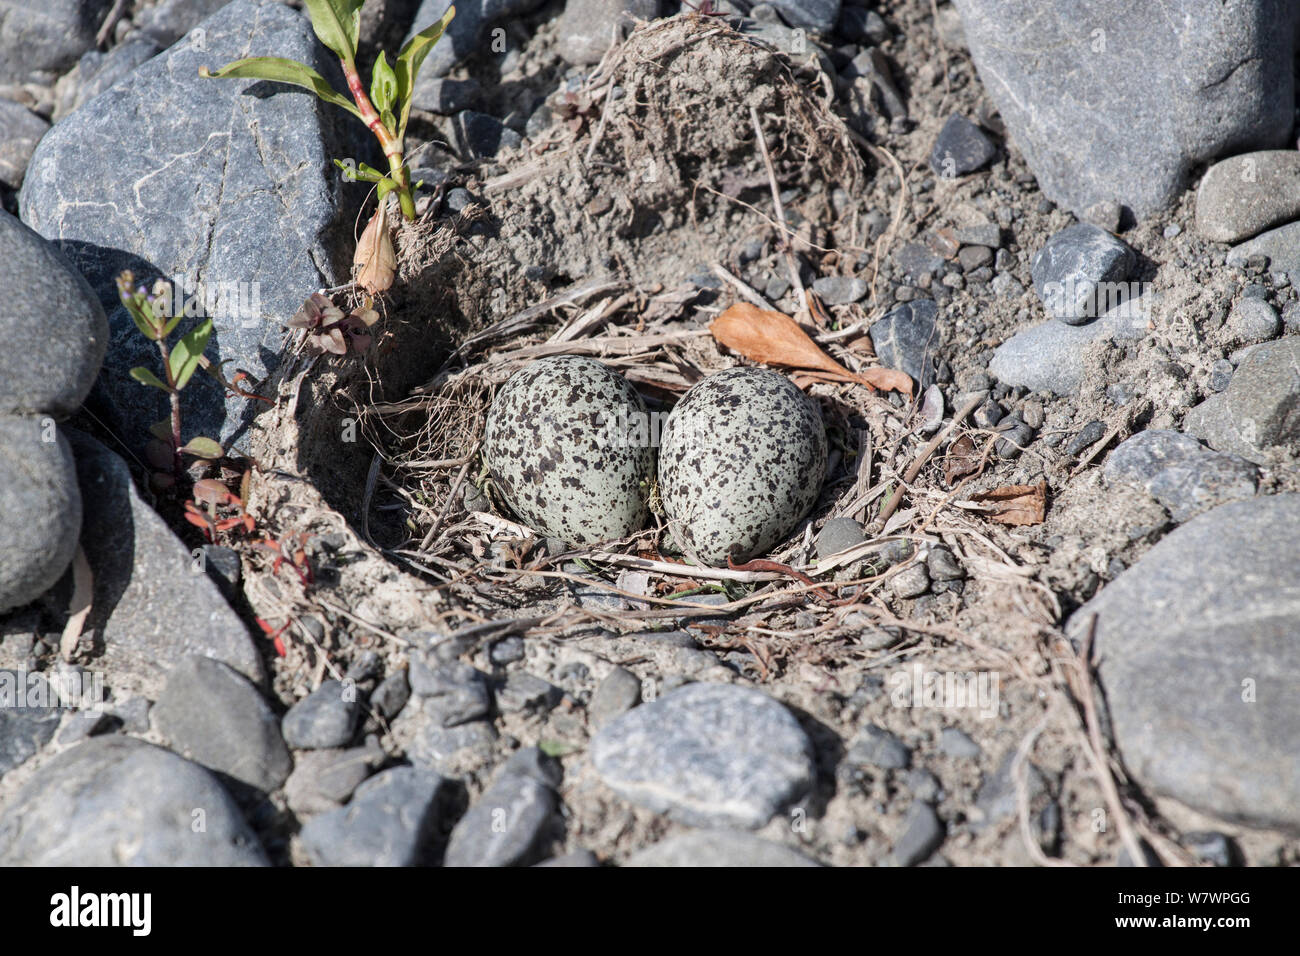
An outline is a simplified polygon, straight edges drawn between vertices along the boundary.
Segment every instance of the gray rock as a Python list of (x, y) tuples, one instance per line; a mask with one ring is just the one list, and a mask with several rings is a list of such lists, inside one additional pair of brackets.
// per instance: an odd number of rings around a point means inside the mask
[(869, 335), (880, 363), (886, 367), (904, 371), (916, 381), (921, 392), (934, 383), (933, 357), (939, 349), (940, 341), (937, 326), (937, 307), (933, 299), (918, 299), (896, 307), (870, 327)]
[(1005, 460), (1013, 459), (1019, 456), (1032, 442), (1036, 433), (1034, 429), (1016, 415), (1011, 415), (1004, 418), (999, 422), (997, 430), (1000, 436), (995, 443), (994, 450), (999, 457)]
[[(37, 147), (20, 198), (23, 220), (58, 244), (87, 279), (109, 313), (113, 341), (95, 398), (110, 428), (133, 446), (145, 443), (148, 426), (165, 415), (166, 397), (128, 377), (138, 364), (160, 372), (157, 348), (141, 336), (117, 300), (113, 277), (127, 267), (143, 282), (161, 274), (187, 285), (216, 328), (207, 353), (212, 360), (231, 360), (258, 381), (278, 362), (284, 322), (312, 289), (334, 285), (348, 274), (354, 206), (365, 191), (344, 181), (332, 164), (332, 157), (372, 158), (361, 144), (365, 130), (344, 112), (292, 87), (246, 80), (211, 80), (198, 75), (200, 66), (216, 68), (239, 57), (267, 54), (302, 60), (330, 78), (338, 72), (305, 15), (280, 4), (234, 0), (202, 23), (201, 45), (197, 31), (58, 123)], [(182, 398), (187, 431), (227, 441), (245, 434), (246, 421), (262, 404), (226, 393), (212, 376), (198, 375)], [(177, 335), (199, 321), (183, 320)]]
[(427, 659), (420, 655), (411, 655), (409, 680), (412, 692), (423, 698), (422, 709), (423, 714), (446, 728), (482, 718), (491, 710), (491, 694), (483, 673), (463, 662), (451, 662), (430, 667)]
[[(31, 757), (53, 737), (63, 716), (55, 694), (44, 676), (36, 672), (0, 670), (0, 777)], [(78, 720), (73, 724), (88, 725), (90, 720)]]
[(123, 735), (94, 737), (44, 763), (8, 803), (0, 817), (0, 866), (110, 867), (125, 866), (267, 866), (265, 855), (232, 798), (209, 771), (164, 749)]
[(927, 569), (923, 563), (917, 563), (902, 570), (891, 578), (889, 583), (895, 596), (902, 599), (912, 599), (926, 593), (930, 587), (930, 581)]
[(148, 36), (134, 34), (128, 39), (114, 46), (104, 54), (94, 49), (83, 56), (73, 71), (60, 80), (53, 119), (58, 121), (105, 91), (130, 74), (138, 67), (162, 51), (164, 47)]
[(1078, 611), (1068, 622), (1067, 633), (1076, 639), (1093, 628), (1101, 682), (1105, 692), (1115, 737), (1126, 767), (1143, 787), (1205, 812), (1253, 827), (1300, 828), (1300, 764), (1295, 759), (1295, 741), (1300, 738), (1300, 700), (1291, 690), (1300, 678), (1300, 579), (1292, 572), (1300, 560), (1300, 495), (1284, 494), (1225, 504), (1176, 529)]
[[(452, 79), (444, 77), (435, 77), (423, 78), (423, 71), (420, 78), (417, 82), (413, 102), (414, 108), (440, 114), (450, 115), (469, 109), (478, 101), (482, 94), (480, 84), (472, 78), (460, 79)], [(413, 182), (420, 177), (412, 175)]]
[[(1143, 218), (1168, 206), (1181, 194), (1188, 170), (1224, 152), (1282, 145), (1291, 129), (1295, 93), (1291, 72), (1295, 6), (1282, 0), (1240, 0), (1227, 9), (1217, 0), (1182, 0), (1173, 16), (1164, 5), (1115, 0), (1093, 0), (1082, 20), (1077, 0), (956, 0), (975, 65), (1008, 130), (1048, 198), (1078, 214), (1096, 202), (1114, 198)], [(1050, 50), (1051, 69), (1044, 68), (1044, 51)]]
[(1271, 150), (1238, 155), (1216, 163), (1208, 169), (1196, 193), (1196, 222), (1199, 232), (1208, 239), (1219, 242), (1240, 242), (1268, 228), (1300, 218), (1300, 152), (1293, 150)]
[(352, 740), (361, 711), (355, 686), (331, 679), (323, 681), (317, 689), (293, 705), (285, 715), (282, 727), (285, 741), (294, 749), (320, 749), (346, 746)]
[(972, 272), (982, 267), (991, 265), (994, 259), (993, 249), (983, 245), (972, 245), (963, 247), (958, 254), (958, 261), (963, 271), (967, 273)]
[(1225, 502), (1253, 497), (1257, 489), (1258, 473), (1254, 466), (1242, 458), (1211, 451), (1189, 436), (1166, 430), (1147, 430), (1131, 437), (1117, 447), (1106, 459), (1102, 474), (1109, 483), (1118, 482), (1140, 487), (1167, 508), (1175, 521), (1181, 522)]
[(1106, 340), (1133, 341), (1146, 335), (1146, 319), (1132, 299), (1087, 325), (1073, 326), (1053, 319), (1017, 333), (997, 348), (989, 364), (989, 371), (1002, 383), (1011, 386), (1022, 386), (1032, 391), (1049, 391), (1059, 396), (1072, 395), (1078, 392), (1084, 380), (1084, 351), (1095, 342)]
[(0, 98), (0, 184), (16, 191), (21, 186), (27, 167), (39, 141), (51, 127), (46, 120), (19, 104)]
[(908, 242), (899, 247), (893, 254), (893, 259), (898, 268), (911, 279), (918, 280), (927, 275), (936, 275), (943, 269), (943, 259), (922, 242)]
[(854, 519), (847, 517), (835, 517), (827, 520), (813, 542), (819, 559), (825, 560), (841, 552), (861, 544), (866, 540), (862, 524)]
[(693, 830), (652, 845), (633, 854), (622, 865), (629, 867), (818, 867), (819, 863), (787, 847), (744, 832), (724, 830)]
[(919, 800), (912, 803), (905, 819), (903, 832), (893, 847), (892, 855), (895, 865), (903, 867), (913, 866), (925, 860), (942, 844), (945, 837), (945, 826), (930, 805)]
[(1103, 422), (1094, 420), (1088, 423), (1071, 439), (1066, 448), (1066, 453), (1071, 456), (1078, 456), (1091, 446), (1102, 439), (1105, 435), (1107, 430)]
[(223, 663), (202, 656), (190, 656), (177, 663), (168, 674), (165, 686), (153, 708), (154, 726), (174, 751), (206, 767), (264, 792), (278, 788), (290, 774), (293, 763), (281, 734), (278, 720), (258, 691), (245, 678)]
[(1266, 262), (1266, 268), (1271, 271), (1284, 273), (1290, 276), (1300, 276), (1300, 222), (1294, 222), (1270, 230), (1232, 248), (1225, 259), (1228, 265), (1243, 267), (1252, 257), (1261, 256)]
[[(994, 773), (984, 778), (976, 795), (975, 813), (973, 817), (973, 829), (979, 831), (1010, 817), (1018, 812), (1017, 792), (1012, 771), (1015, 755), (1014, 750), (1005, 755)], [(1047, 790), (1046, 782), (1040, 770), (1029, 762), (1024, 769), (1027, 801), (1031, 804)]]
[(496, 705), (502, 713), (535, 712), (547, 712), (558, 703), (563, 694), (561, 690), (540, 677), (524, 672), (512, 672), (507, 675), (504, 684), (496, 689)]
[(597, 686), (587, 707), (588, 719), (593, 728), (598, 730), (614, 719), (629, 711), (641, 702), (641, 681), (636, 675), (622, 667), (615, 667)]
[(50, 415), (61, 419), (73, 413), (87, 396), (103, 361), (108, 341), (108, 324), (103, 309), (91, 288), (59, 249), (11, 215), (0, 210), (0, 282), (7, 291), (0, 305), (0, 339), (7, 344), (0, 362), (0, 415)]
[(392, 720), (402, 711), (410, 697), (410, 689), (406, 671), (399, 671), (385, 678), (371, 694), (369, 702), (372, 709), (385, 719)]
[(1086, 223), (1078, 223), (1054, 234), (1032, 260), (1031, 273), (1035, 290), (1052, 316), (1069, 325), (1081, 325), (1111, 310), (1129, 298), (1131, 291), (1125, 283), (1136, 263), (1135, 253), (1126, 243), (1102, 229)]
[(385, 754), (377, 744), (359, 747), (308, 751), (299, 754), (293, 770), (285, 782), (284, 794), (290, 809), (300, 816), (321, 814), (338, 809), (385, 758)]
[(1228, 386), (1235, 371), (1235, 367), (1228, 359), (1219, 359), (1211, 368), (1208, 384), (1209, 388), (1216, 393), (1225, 391)]
[(1229, 314), (1227, 324), (1230, 332), (1236, 341), (1244, 343), (1256, 343), (1276, 337), (1281, 328), (1281, 321), (1275, 308), (1263, 299), (1254, 297), (1244, 297), (1236, 303)]
[(836, 23), (841, 11), (841, 0), (765, 0), (768, 4), (777, 10), (783, 20), (792, 27), (804, 29), (820, 33), (829, 33)]
[(826, 305), (846, 305), (861, 300), (869, 290), (867, 283), (859, 278), (848, 276), (830, 276), (817, 279), (813, 284), (813, 289)]
[(844, 759), (849, 766), (858, 767), (873, 767), (884, 770), (905, 769), (911, 762), (911, 751), (889, 731), (872, 724), (866, 724), (853, 738)]
[(537, 867), (596, 867), (600, 866), (599, 860), (591, 850), (581, 849), (534, 864)]
[(454, 117), (452, 129), (456, 150), (464, 159), (492, 158), (502, 149), (510, 149), (520, 147), (523, 138), (495, 117), (471, 110), (464, 110)]
[(412, 767), (396, 767), (376, 775), (359, 786), (346, 807), (309, 819), (300, 832), (300, 848), (313, 866), (370, 866), (379, 867), (414, 866), (421, 863), (424, 849), (438, 822), (438, 796), (444, 784), (443, 778), (433, 772)]
[(263, 663), (241, 619), (225, 602), (216, 586), (206, 574), (196, 573), (193, 557), (161, 518), (139, 497), (124, 461), (90, 436), (68, 429), (68, 439), (75, 455), (78, 481), (86, 506), (80, 539), (94, 578), (94, 600), (85, 628), (93, 629), (103, 652), (94, 665), (112, 674), (116, 683), (135, 686), (137, 691), (156, 697), (169, 668), (187, 656), (196, 654), (222, 661), (259, 685), (264, 679)]
[[(441, 77), (462, 61), (475, 54), (500, 56), (509, 52), (503, 29), (499, 44), (491, 32), (499, 25), (530, 12), (541, 4), (542, 0), (462, 0), (456, 4), (456, 13), (443, 37), (430, 51), (421, 70), (421, 77)], [(404, 42), (408, 42), (416, 34), (438, 21), (452, 4), (452, 0), (423, 0), (417, 12)]]
[(956, 225), (952, 230), (953, 236), (957, 242), (965, 245), (980, 246), (992, 249), (999, 249), (1002, 243), (1000, 227), (995, 223), (982, 216), (975, 216), (970, 221)]
[(45, 0), (45, 2), (6, 2), (0, 17), (4, 29), (0, 31), (0, 82), (25, 82), (65, 71), (73, 65), (81, 54), (93, 47), (96, 34), (111, 4), (111, 0)]
[(1183, 835), (1182, 843), (1188, 849), (1201, 861), (1217, 867), (1225, 867), (1241, 865), (1241, 854), (1232, 838), (1223, 833), (1199, 831)]
[(413, 763), (429, 767), (446, 776), (459, 776), (475, 772), (492, 763), (496, 748), (497, 733), (493, 725), (484, 721), (477, 721), (448, 728), (442, 727), (433, 721), (425, 721), (418, 728), (407, 750), (407, 756)]
[(1288, 336), (1255, 347), (1241, 361), (1225, 391), (1211, 396), (1188, 412), (1184, 420), (1184, 430), (1203, 440), (1213, 448), (1261, 464), (1269, 459), (1275, 446), (1294, 447), (1300, 435), (1300, 336)]
[(939, 546), (931, 548), (926, 563), (930, 578), (937, 581), (959, 580), (967, 576), (964, 569), (948, 548)]
[(557, 26), (557, 49), (561, 57), (569, 64), (584, 66), (596, 64), (604, 55), (615, 38), (614, 30), (619, 29), (621, 37), (632, 26), (632, 16), (646, 21), (660, 16), (660, 0), (568, 0)]
[(170, 46), (191, 30), (226, 4), (229, 0), (163, 0), (156, 5), (146, 8), (135, 16), (135, 27), (162, 47)]
[(509, 764), (453, 829), (449, 839), (444, 860), (445, 867), (491, 867), (528, 866), (544, 858), (548, 832), (555, 818), (556, 796), (552, 788), (532, 777), (513, 773)]
[(34, 600), (55, 584), (72, 561), (82, 520), (82, 504), (72, 452), (62, 432), (49, 419), (0, 417), (0, 613)]
[(997, 154), (997, 148), (977, 126), (964, 116), (955, 113), (948, 118), (937, 137), (932, 149), (929, 161), (932, 169), (940, 178), (951, 179), (977, 171), (993, 160)]
[(691, 684), (637, 708), (610, 723), (594, 737), (591, 748), (592, 763), (602, 780), (624, 798), (691, 825), (756, 828), (808, 791), (814, 777), (810, 742), (790, 712), (762, 692), (733, 685)]
[(955, 727), (946, 727), (940, 732), (939, 748), (947, 756), (957, 759), (976, 759), (982, 754), (982, 748), (965, 733)]
[(1123, 213), (1123, 207), (1113, 199), (1106, 199), (1093, 204), (1083, 211), (1080, 217), (1082, 221), (1093, 225), (1112, 233), (1118, 232), (1122, 223)]

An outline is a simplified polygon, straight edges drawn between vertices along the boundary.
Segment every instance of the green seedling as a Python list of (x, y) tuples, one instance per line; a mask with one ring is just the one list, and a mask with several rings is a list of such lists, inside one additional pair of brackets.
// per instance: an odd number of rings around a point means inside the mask
[(136, 286), (133, 273), (124, 270), (116, 279), (119, 297), (141, 334), (156, 344), (161, 357), (164, 379), (145, 367), (139, 366), (130, 370), (131, 377), (145, 386), (159, 389), (169, 397), (170, 416), (149, 428), (153, 438), (146, 447), (146, 456), (154, 468), (153, 483), (159, 489), (170, 487), (184, 472), (184, 455), (211, 460), (221, 459), (225, 452), (217, 441), (200, 435), (182, 442), (180, 394), (201, 366), (206, 364), (203, 354), (213, 330), (212, 319), (205, 320), (169, 347), (167, 339), (175, 330), (182, 315), (170, 315), (171, 289), (166, 281), (159, 279), (150, 291)]
[(380, 202), (373, 232), (385, 232), (386, 220), (380, 220), (388, 194), (396, 194), (403, 217), (412, 221), (416, 215), (404, 147), (416, 78), (423, 62), (455, 15), (455, 7), (449, 7), (441, 19), (411, 38), (391, 64), (382, 50), (372, 66), (368, 92), (356, 63), (362, 0), (303, 0), (317, 37), (339, 58), (351, 96), (350, 100), (332, 87), (326, 79), (308, 65), (283, 57), (253, 57), (237, 60), (214, 71), (202, 66), (199, 74), (204, 77), (254, 79), (284, 83), (309, 90), (325, 101), (348, 111), (368, 127), (379, 142), (388, 165), (387, 173), (365, 164), (334, 160), (348, 178), (376, 184)]

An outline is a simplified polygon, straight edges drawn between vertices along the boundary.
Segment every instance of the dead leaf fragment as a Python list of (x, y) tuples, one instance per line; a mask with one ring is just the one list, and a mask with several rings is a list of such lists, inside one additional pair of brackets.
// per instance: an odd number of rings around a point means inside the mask
[(971, 495), (971, 502), (992, 507), (984, 513), (990, 520), (1007, 525), (1033, 525), (1042, 523), (1045, 517), (1047, 492), (1047, 482), (1041, 482), (1035, 485), (1010, 485)]
[(353, 265), (358, 286), (372, 295), (385, 291), (393, 285), (397, 264), (388, 222), (388, 202), (381, 201), (377, 210), (360, 237), (354, 255)]
[(945, 480), (950, 488), (960, 479), (966, 476), (978, 473), (981, 469), (981, 457), (970, 435), (962, 435), (952, 443), (945, 459)]
[(854, 382), (882, 391), (896, 390), (910, 397), (912, 388), (911, 378), (901, 371), (876, 367), (865, 369), (860, 374), (849, 371), (829, 356), (789, 317), (779, 312), (762, 309), (749, 303), (739, 302), (726, 309), (710, 324), (710, 332), (719, 343), (754, 361), (766, 364), (814, 371), (821, 377), (831, 381)]

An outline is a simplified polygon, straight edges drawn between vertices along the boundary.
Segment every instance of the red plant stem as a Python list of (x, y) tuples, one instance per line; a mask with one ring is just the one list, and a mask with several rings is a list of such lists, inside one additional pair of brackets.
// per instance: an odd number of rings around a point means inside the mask
[(179, 479), (183, 472), (183, 459), (181, 453), (181, 415), (178, 389), (170, 367), (169, 352), (164, 339), (160, 336), (157, 340), (162, 359), (169, 397), (173, 452), (173, 467), (175, 476)]
[(370, 100), (355, 65), (344, 62), (343, 68), (349, 89), (366, 125), (378, 139), (389, 164), (390, 176), (398, 185), (399, 202), (404, 216), (408, 219), (415, 219), (415, 210), (409, 187), (409, 177), (404, 164), (403, 145), (384, 124)]

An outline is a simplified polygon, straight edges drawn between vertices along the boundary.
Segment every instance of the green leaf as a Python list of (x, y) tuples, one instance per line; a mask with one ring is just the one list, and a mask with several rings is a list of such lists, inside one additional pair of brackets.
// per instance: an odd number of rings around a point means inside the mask
[(182, 314), (177, 314), (169, 319), (164, 326), (160, 338), (165, 339), (172, 333), (182, 317)]
[(363, 181), (375, 183), (380, 183), (386, 178), (385, 174), (362, 162), (355, 165), (351, 165), (335, 158), (334, 163), (345, 171), (346, 177), (353, 181)]
[(364, 0), (304, 0), (304, 5), (308, 10), (314, 30), (321, 42), (335, 53), (345, 63), (351, 66), (354, 62), (358, 44), (360, 9)]
[(172, 441), (172, 432), (170, 419), (165, 419), (148, 427), (149, 432), (158, 439), (168, 442)]
[(148, 316), (135, 300), (123, 298), (123, 303), (140, 333), (153, 342), (159, 338), (158, 331), (153, 325)]
[(189, 454), (199, 458), (216, 460), (224, 457), (224, 450), (215, 440), (201, 436), (195, 436), (180, 449), (181, 453)]
[(266, 80), (300, 87), (313, 92), (324, 101), (345, 109), (361, 120), (360, 112), (353, 102), (332, 88), (326, 79), (310, 67), (291, 59), (275, 57), (253, 57), (234, 61), (212, 73), (205, 67), (200, 68), (200, 75), (209, 78), (233, 78)]
[(129, 373), (131, 377), (142, 384), (155, 387), (165, 392), (170, 392), (169, 387), (156, 376), (153, 372), (146, 368), (142, 367), (134, 367)]
[(451, 5), (439, 21), (412, 37), (399, 53), (395, 66), (397, 85), (397, 99), (400, 110), (400, 121), (396, 136), (399, 142), (403, 140), (409, 117), (415, 80), (426, 56), (438, 41), (455, 15), (455, 7)]
[(208, 319), (192, 331), (181, 338), (170, 354), (169, 367), (176, 384), (177, 390), (183, 389), (199, 365), (204, 350), (213, 330), (212, 320)]
[(397, 79), (392, 67), (388, 64), (385, 53), (381, 51), (373, 66), (370, 90), (370, 97), (373, 105), (381, 114), (392, 109), (396, 102), (397, 92)]

